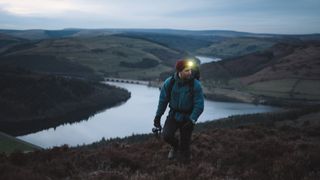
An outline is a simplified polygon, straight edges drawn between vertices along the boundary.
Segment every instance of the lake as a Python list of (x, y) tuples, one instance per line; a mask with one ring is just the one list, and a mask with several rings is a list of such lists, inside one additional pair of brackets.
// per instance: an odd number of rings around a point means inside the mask
[(212, 57), (198, 56), (194, 56), (199, 59), (201, 64), (213, 62), (216, 62), (222, 60), (221, 58), (216, 57)]
[[(98, 113), (87, 119), (76, 123), (68, 124), (64, 124), (57, 127), (44, 130), (34, 133), (17, 137), (20, 139), (45, 148), (67, 144), (70, 146), (75, 146), (85, 144), (89, 144), (100, 140), (104, 137), (105, 139), (117, 137), (122, 137), (129, 136), (133, 134), (150, 133), (153, 126), (153, 122), (158, 102), (158, 98), (160, 93), (159, 89), (142, 85), (121, 83), (108, 83), (128, 89), (131, 93), (131, 98), (126, 102), (116, 107), (114, 107)], [(231, 115), (248, 114), (264, 112), (270, 112), (279, 110), (279, 108), (269, 106), (248, 104), (244, 103), (216, 102), (214, 101), (205, 100), (205, 108), (203, 113), (197, 122), (202, 122), (230, 116)], [(164, 123), (167, 112), (161, 119), (161, 123)]]

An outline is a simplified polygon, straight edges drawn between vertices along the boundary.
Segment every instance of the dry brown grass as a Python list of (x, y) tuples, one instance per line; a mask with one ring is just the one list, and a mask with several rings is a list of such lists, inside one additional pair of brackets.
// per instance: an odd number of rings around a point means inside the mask
[[(320, 179), (320, 128), (319, 123), (313, 123), (319, 113), (315, 113), (312, 115), (306, 115), (301, 118), (304, 123), (300, 126), (291, 126), (287, 124), (278, 124), (273, 126), (257, 125), (221, 129), (213, 128), (198, 132), (193, 135), (192, 152), (192, 159), (190, 164), (182, 164), (176, 161), (170, 161), (166, 159), (167, 152), (169, 148), (165, 143), (151, 137), (145, 141), (131, 144), (116, 142), (103, 145), (93, 148), (70, 148), (66, 146), (26, 154), (20, 153), (15, 153), (9, 156), (0, 155), (0, 179), (186, 179), (282, 179)], [(306, 123), (309, 120), (313, 122)]]

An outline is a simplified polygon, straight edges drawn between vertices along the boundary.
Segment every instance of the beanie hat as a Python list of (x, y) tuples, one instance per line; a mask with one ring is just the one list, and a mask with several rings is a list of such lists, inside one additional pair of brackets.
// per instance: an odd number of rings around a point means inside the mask
[(183, 69), (187, 67), (187, 61), (185, 60), (178, 60), (176, 63), (175, 67), (177, 72), (181, 72)]

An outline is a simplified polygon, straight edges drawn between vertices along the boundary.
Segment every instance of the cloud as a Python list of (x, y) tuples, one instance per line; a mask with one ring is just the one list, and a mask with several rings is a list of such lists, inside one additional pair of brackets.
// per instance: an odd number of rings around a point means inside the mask
[(165, 16), (173, 12), (186, 12), (192, 9), (200, 9), (206, 7), (211, 4), (209, 0), (202, 0), (198, 1), (190, 0), (164, 0), (160, 1), (140, 0), (114, 0), (116, 1), (108, 0), (103, 1), (101, 0), (92, 0), (90, 1), (84, 0), (18, 0), (1, 0), (0, 5), (0, 9), (10, 14), (14, 15), (34, 17), (49, 17), (63, 15), (67, 14), (72, 15), (76, 13), (81, 16), (81, 13), (92, 16), (97, 15), (101, 15), (113, 17), (117, 17), (121, 18), (125, 16), (125, 18), (131, 18), (127, 16), (140, 17), (145, 17), (149, 15), (151, 16), (158, 17)]
[(50, 16), (66, 12), (71, 10), (75, 8), (74, 7), (69, 1), (57, 0), (34, 0), (30, 1), (12, 0), (1, 0), (0, 4), (0, 8), (4, 11), (10, 14), (20, 16), (35, 16), (33, 17), (42, 16)]
[[(240, 0), (145, 0), (41, 0), (0, 0), (0, 28), (11, 27), (16, 27), (20, 29), (31, 28), (61, 28), (70, 27), (93, 28), (168, 28), (191, 29), (225, 29), (247, 31), (254, 32), (258, 31), (263, 32), (284, 32), (297, 31), (300, 29), (291, 29), (301, 26), (304, 32), (319, 32), (320, 26), (313, 23), (319, 23), (320, 12), (318, 10), (320, 7), (320, 1), (316, 0)], [(11, 22), (6, 19), (12, 20)]]

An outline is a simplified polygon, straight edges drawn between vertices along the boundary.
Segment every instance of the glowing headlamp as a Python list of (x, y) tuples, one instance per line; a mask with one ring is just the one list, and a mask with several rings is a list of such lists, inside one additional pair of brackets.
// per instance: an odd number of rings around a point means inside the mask
[(190, 61), (187, 62), (187, 67), (189, 67), (190, 68), (194, 66), (194, 62)]

